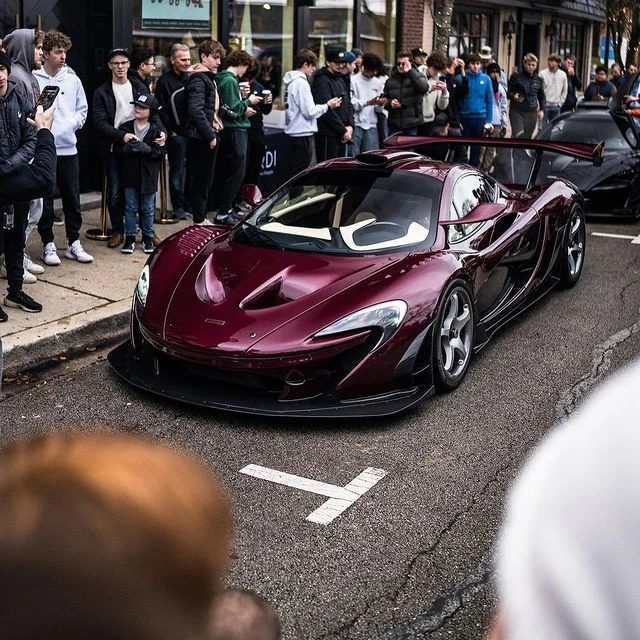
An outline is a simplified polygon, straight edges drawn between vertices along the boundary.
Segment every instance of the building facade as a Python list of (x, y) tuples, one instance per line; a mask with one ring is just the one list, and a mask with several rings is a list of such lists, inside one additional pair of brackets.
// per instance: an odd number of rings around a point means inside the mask
[[(18, 27), (62, 30), (74, 40), (67, 61), (82, 80), (90, 102), (94, 89), (108, 78), (105, 55), (111, 47), (149, 46), (157, 55), (158, 74), (165, 68), (168, 49), (175, 42), (183, 42), (190, 47), (195, 62), (198, 43), (207, 38), (218, 39), (226, 48), (244, 48), (260, 59), (276, 90), (273, 114), (267, 124), (276, 131), (281, 125), (284, 107), (280, 90), (281, 78), (292, 66), (293, 55), (300, 48), (312, 48), (322, 60), (326, 45), (339, 44), (350, 50), (355, 47), (378, 54), (388, 63), (392, 63), (397, 50), (420, 46), (428, 50), (434, 46), (437, 25), (446, 23), (447, 51), (453, 56), (480, 50), (483, 45), (491, 46), (500, 65), (509, 73), (519, 64), (524, 54), (531, 51), (538, 55), (543, 65), (549, 52), (577, 55), (580, 74), (588, 80), (592, 59), (596, 53), (605, 16), (604, 0), (459, 0), (452, 4), (436, 0), (3, 0), (0, 4), (0, 33), (5, 34)], [(91, 133), (88, 125), (79, 135), (79, 151), (83, 160), (82, 188), (86, 190), (100, 185), (99, 162), (91, 163)]]

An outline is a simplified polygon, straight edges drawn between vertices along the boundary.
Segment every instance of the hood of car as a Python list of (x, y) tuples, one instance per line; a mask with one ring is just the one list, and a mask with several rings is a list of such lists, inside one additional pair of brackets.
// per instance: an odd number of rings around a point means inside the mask
[[(385, 284), (385, 273), (399, 263), (406, 254), (375, 256), (331, 256), (256, 248), (231, 241), (227, 239), (215, 242), (195, 256), (184, 272), (160, 295), (156, 293), (144, 312), (144, 324), (169, 341), (231, 353), (243, 352), (275, 332), (281, 331), (281, 342), (300, 345), (301, 335), (287, 335), (283, 328), (293, 323), (308, 336), (346, 314), (372, 303), (378, 290)], [(150, 277), (150, 292), (154, 289), (155, 271), (166, 271), (167, 265), (156, 263)], [(171, 262), (170, 254), (164, 256), (164, 262)]]

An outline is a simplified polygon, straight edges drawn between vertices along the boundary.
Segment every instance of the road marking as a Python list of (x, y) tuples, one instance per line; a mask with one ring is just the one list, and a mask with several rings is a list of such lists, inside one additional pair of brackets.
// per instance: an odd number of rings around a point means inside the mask
[(636, 236), (627, 235), (619, 234), (606, 233), (596, 232), (592, 232), (591, 235), (593, 236), (610, 238), (619, 239), (624, 239), (631, 240), (631, 244), (640, 244), (640, 235)]
[(368, 467), (344, 487), (330, 484), (256, 465), (250, 464), (243, 468), (239, 472), (250, 476), (328, 497), (329, 499), (317, 509), (307, 516), (306, 520), (319, 524), (327, 525), (352, 505), (387, 474), (385, 470)]

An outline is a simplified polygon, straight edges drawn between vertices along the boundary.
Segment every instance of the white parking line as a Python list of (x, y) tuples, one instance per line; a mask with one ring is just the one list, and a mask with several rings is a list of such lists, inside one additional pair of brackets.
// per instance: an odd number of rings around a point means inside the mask
[(239, 471), (241, 473), (265, 480), (313, 493), (329, 497), (327, 501), (309, 515), (306, 520), (320, 524), (327, 525), (354, 503), (386, 475), (386, 471), (370, 467), (366, 469), (344, 487), (330, 484), (256, 465), (250, 464)]
[(631, 240), (631, 244), (640, 244), (640, 235), (636, 236), (627, 235), (621, 234), (617, 234), (596, 232), (592, 232), (591, 235), (593, 236), (610, 238), (617, 239), (624, 239)]

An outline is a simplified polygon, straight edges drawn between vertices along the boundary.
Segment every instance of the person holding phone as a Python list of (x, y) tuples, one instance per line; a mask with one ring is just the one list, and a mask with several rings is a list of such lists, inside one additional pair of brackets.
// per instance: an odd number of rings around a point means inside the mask
[[(0, 119), (0, 166), (4, 172), (13, 169), (19, 170), (33, 159), (36, 146), (36, 130), (27, 121), (27, 114), (31, 107), (9, 79), (11, 68), (11, 58), (5, 53), (0, 51), (0, 109), (3, 115)], [(5, 272), (8, 282), (8, 292), (3, 304), (8, 307), (15, 307), (30, 312), (40, 312), (43, 306), (23, 292), (24, 276), (23, 260), (25, 244), (25, 229), (30, 202), (9, 197), (0, 201), (0, 244), (4, 244), (5, 264)], [(0, 321), (6, 320), (6, 313), (1, 312)]]
[(318, 60), (314, 52), (308, 49), (302, 49), (294, 56), (293, 63), (294, 69), (286, 73), (284, 77), (285, 125), (285, 133), (289, 140), (291, 152), (291, 175), (295, 175), (308, 167), (311, 163), (314, 151), (314, 135), (318, 129), (317, 120), (329, 110), (338, 108), (342, 101), (342, 97), (335, 97), (322, 104), (315, 103), (309, 83), (309, 79), (316, 70)]
[(316, 104), (328, 103), (332, 98), (341, 98), (340, 104), (337, 108), (329, 110), (318, 119), (318, 131), (315, 135), (316, 149), (316, 154), (318, 161), (351, 155), (350, 150), (355, 125), (353, 106), (350, 99), (351, 89), (351, 81), (350, 76), (343, 73), (349, 64), (355, 62), (355, 55), (341, 47), (328, 45), (325, 49), (326, 66), (316, 72), (314, 76), (312, 90), (313, 97)]
[(387, 102), (382, 95), (385, 81), (381, 76), (384, 72), (384, 63), (380, 57), (372, 53), (364, 54), (360, 73), (355, 75), (351, 78), (352, 92), (351, 100), (354, 108), (355, 116), (355, 126), (353, 138), (353, 149), (354, 155), (379, 148), (377, 125), (377, 114)]
[[(72, 44), (71, 39), (62, 32), (52, 31), (45, 34), (43, 44), (43, 52), (44, 62), (42, 68), (34, 72), (43, 100), (49, 87), (58, 88), (59, 92), (55, 100), (57, 115), (52, 131), (55, 139), (57, 157), (56, 182), (62, 199), (65, 229), (68, 245), (64, 254), (65, 258), (83, 263), (93, 262), (93, 257), (84, 250), (79, 240), (82, 221), (80, 201), (80, 166), (76, 143), (76, 133), (86, 122), (88, 107), (86, 96), (81, 82), (77, 75), (70, 72), (66, 64), (66, 55)], [(52, 194), (43, 199), (43, 212), (37, 226), (43, 244), (42, 261), (49, 266), (59, 266), (61, 262), (58, 256), (53, 234), (54, 214), (54, 199)]]
[(447, 110), (450, 98), (446, 80), (444, 74), (447, 64), (447, 59), (444, 53), (436, 50), (427, 57), (426, 64), (426, 75), (429, 86), (429, 90), (424, 94), (422, 106), (424, 123), (418, 127), (418, 134), (427, 136), (432, 135), (432, 128), (437, 114)]
[(410, 51), (402, 51), (397, 54), (395, 66), (386, 82), (383, 95), (387, 100), (389, 134), (400, 133), (407, 135), (417, 135), (418, 127), (424, 123), (423, 108), (423, 97), (429, 90), (429, 84), (427, 79), (412, 62), (412, 56)]

